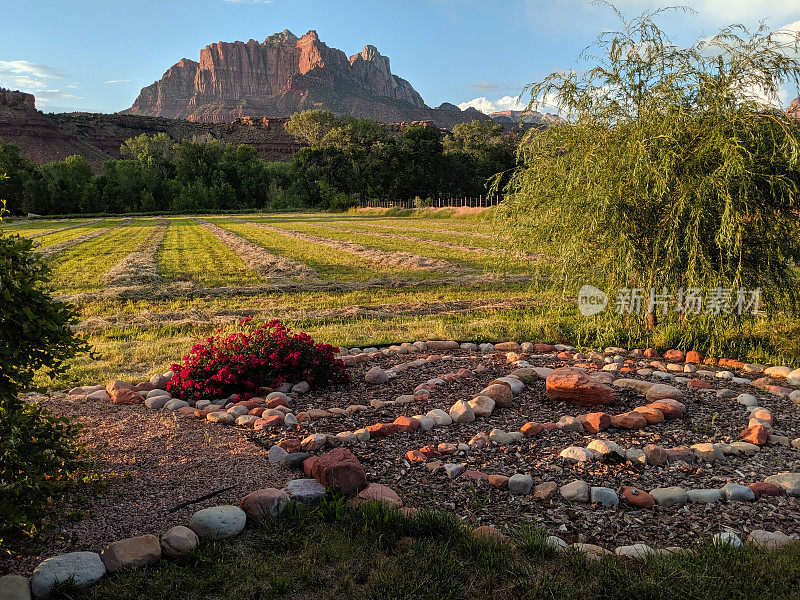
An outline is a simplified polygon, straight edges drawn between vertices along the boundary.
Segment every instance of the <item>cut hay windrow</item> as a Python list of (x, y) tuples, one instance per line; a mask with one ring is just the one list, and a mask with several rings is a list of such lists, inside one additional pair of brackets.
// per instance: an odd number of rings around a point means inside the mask
[(118, 224), (109, 227), (97, 229), (84, 234), (47, 247), (36, 250), (39, 254), (47, 258), (62, 252), (68, 249), (91, 240), (95, 238), (108, 233), (117, 228), (128, 226), (133, 220), (129, 218), (121, 220)]
[(161, 280), (158, 270), (156, 258), (156, 253), (162, 244), (169, 225), (169, 219), (160, 219), (158, 223), (146, 240), (105, 274), (105, 280), (108, 285), (114, 287), (141, 285), (154, 285)]
[(143, 331), (166, 326), (177, 328), (186, 326), (203, 327), (208, 325), (221, 326), (236, 323), (244, 317), (250, 317), (263, 322), (277, 317), (286, 321), (321, 322), (331, 320), (370, 319), (393, 319), (401, 317), (449, 316), (489, 311), (530, 309), (540, 304), (540, 299), (529, 297), (511, 297), (493, 301), (482, 299), (454, 301), (450, 300), (396, 304), (358, 305), (313, 309), (288, 305), (281, 305), (253, 308), (237, 308), (170, 310), (159, 311), (149, 310), (128, 314), (93, 316), (81, 321), (74, 329), (85, 332), (101, 331), (111, 328), (121, 329), (136, 328)]
[(203, 227), (212, 233), (239, 256), (249, 269), (258, 273), (266, 280), (278, 278), (283, 279), (319, 279), (319, 274), (309, 266), (289, 259), (271, 254), (261, 247), (245, 239), (238, 235), (204, 219), (198, 218), (197, 222)]
[(354, 222), (360, 225), (368, 225), (374, 228), (407, 231), (416, 231), (428, 233), (457, 236), (462, 236), (466, 235), (473, 238), (480, 238), (490, 240), (496, 238), (493, 234), (474, 231), (465, 232), (454, 229), (444, 229), (433, 227), (422, 227), (416, 226), (402, 222), (397, 222), (400, 224), (379, 223), (368, 220), (356, 220)]
[(398, 267), (413, 270), (441, 272), (447, 273), (464, 272), (469, 270), (459, 265), (440, 259), (422, 256), (407, 252), (397, 251), (387, 251), (369, 247), (353, 242), (333, 240), (323, 237), (259, 223), (241, 220), (235, 217), (230, 217), (234, 220), (247, 223), (274, 233), (348, 252), (357, 256), (366, 262), (386, 267)]
[(101, 218), (88, 221), (82, 221), (58, 228), (41, 231), (37, 231), (34, 233), (22, 236), (29, 239), (33, 239), (50, 235), (73, 229), (84, 227), (89, 227), (101, 221)]
[[(413, 242), (418, 242), (441, 247), (467, 252), (473, 252), (483, 254), (500, 254), (500, 252), (490, 248), (473, 246), (460, 244), (410, 235), (406, 235), (398, 233), (385, 233), (377, 232), (372, 229), (374, 226), (370, 224), (369, 229), (365, 227), (325, 224), (320, 226), (330, 230), (348, 233), (354, 233), (386, 239), (395, 239)], [(405, 227), (396, 228), (402, 230), (411, 229)], [(452, 232), (448, 232), (454, 235), (462, 235)], [(421, 228), (420, 231), (428, 231)]]

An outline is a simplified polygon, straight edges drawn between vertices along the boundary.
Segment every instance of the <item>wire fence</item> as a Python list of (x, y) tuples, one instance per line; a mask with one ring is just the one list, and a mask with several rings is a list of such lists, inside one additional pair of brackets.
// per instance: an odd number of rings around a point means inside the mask
[(420, 208), (470, 207), (490, 207), (499, 204), (503, 196), (495, 195), (490, 196), (437, 198), (419, 199), (391, 200), (366, 200), (361, 202), (361, 207), (386, 208), (403, 208), (407, 209)]

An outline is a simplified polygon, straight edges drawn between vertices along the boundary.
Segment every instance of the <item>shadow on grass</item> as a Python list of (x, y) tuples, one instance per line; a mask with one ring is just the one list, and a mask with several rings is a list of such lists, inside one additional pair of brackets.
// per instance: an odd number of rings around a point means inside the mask
[(486, 599), (536, 598), (582, 600), (596, 598), (611, 600), (622, 599), (797, 599), (800, 582), (800, 544), (776, 551), (766, 551), (747, 546), (736, 548), (703, 543), (682, 554), (651, 556), (643, 563), (611, 557), (594, 560), (572, 550), (560, 552), (546, 543), (545, 533), (527, 525), (503, 542), (478, 538), (456, 518), (446, 513), (423, 511), (411, 517), (378, 504), (364, 504), (355, 509), (344, 509), (339, 499), (330, 496), (315, 510), (293, 506), (278, 518), (261, 520), (235, 539), (202, 543), (196, 550), (177, 560), (164, 560), (151, 567), (118, 572), (87, 591), (65, 585), (54, 591), (52, 598), (126, 600), (141, 599), (197, 599), (244, 600), (280, 598), (299, 599)]

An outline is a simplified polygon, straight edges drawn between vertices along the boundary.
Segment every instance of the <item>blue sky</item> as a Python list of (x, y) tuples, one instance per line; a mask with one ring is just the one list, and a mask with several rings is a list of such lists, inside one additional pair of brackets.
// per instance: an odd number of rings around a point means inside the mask
[[(112, 112), (129, 107), (142, 87), (153, 82), (182, 57), (197, 59), (202, 47), (215, 41), (260, 40), (287, 27), (298, 35), (315, 28), (324, 42), (351, 55), (370, 43), (390, 58), (393, 72), (409, 80), (431, 107), (446, 101), (490, 110), (510, 108), (524, 84), (573, 64), (578, 53), (600, 33), (616, 24), (609, 10), (579, 0), (140, 0), (136, 2), (112, 0), (0, 0), (0, 86), (35, 93), (38, 107), (47, 112), (78, 110)], [(662, 25), (677, 42), (688, 43), (733, 21), (753, 25), (763, 18), (776, 29), (789, 25), (800, 31), (800, 0), (687, 0), (682, 3), (698, 10), (696, 15), (674, 15), (663, 19)], [(655, 0), (621, 0), (615, 3), (628, 17), (666, 4)]]

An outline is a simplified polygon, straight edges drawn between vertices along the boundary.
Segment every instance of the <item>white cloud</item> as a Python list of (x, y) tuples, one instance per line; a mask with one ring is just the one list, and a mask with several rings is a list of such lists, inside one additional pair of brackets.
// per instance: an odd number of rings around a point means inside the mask
[(59, 70), (49, 66), (33, 63), (23, 60), (14, 60), (8, 61), (4, 60), (0, 60), (0, 76), (17, 76), (32, 77), (40, 79), (60, 78), (64, 76)]
[(113, 80), (109, 80), (102, 82), (105, 84), (113, 84), (129, 82), (132, 80), (126, 79), (111, 79)]
[(666, 3), (662, 0), (617, 0), (613, 3), (628, 17), (636, 16), (636, 11), (640, 12), (662, 8), (666, 5), (677, 5), (686, 6), (697, 11), (696, 18), (719, 25), (724, 25), (735, 22), (742, 22), (751, 23), (767, 18), (772, 22), (783, 21), (800, 16), (800, 6), (793, 0), (685, 0), (673, 3)]
[(509, 110), (522, 110), (527, 107), (527, 103), (520, 103), (517, 96), (504, 96), (490, 101), (487, 97), (478, 97), (458, 105), (461, 110), (465, 110), (471, 107), (487, 114)]
[(37, 104), (45, 105), (54, 100), (84, 99), (84, 97), (68, 93), (58, 89), (48, 89), (46, 90), (42, 90), (36, 91), (35, 95)]
[[(46, 105), (52, 100), (75, 99), (82, 99), (83, 97), (72, 94), (56, 88), (53, 80), (64, 78), (64, 73), (51, 66), (34, 63), (24, 60), (0, 60), (0, 86), (12, 89), (18, 89), (34, 94), (39, 104)], [(71, 88), (79, 87), (74, 82), (66, 87)]]

